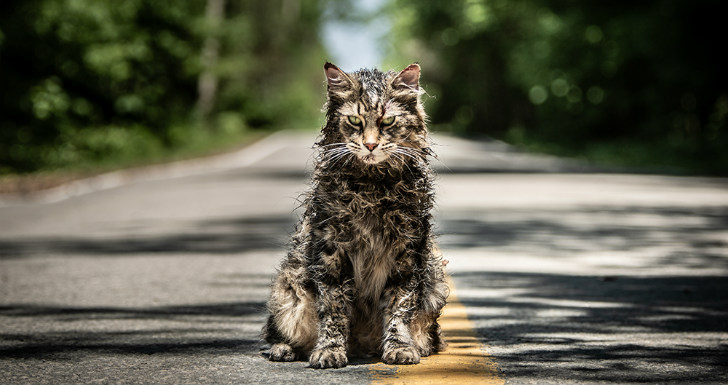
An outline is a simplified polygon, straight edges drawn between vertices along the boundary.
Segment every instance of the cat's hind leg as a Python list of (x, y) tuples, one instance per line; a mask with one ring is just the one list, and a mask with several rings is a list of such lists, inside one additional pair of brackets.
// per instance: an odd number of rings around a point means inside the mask
[(407, 281), (400, 282), (400, 285), (389, 287), (384, 293), (383, 300), (384, 320), (383, 351), (382, 360), (389, 364), (414, 364), (419, 363), (421, 357), (428, 356), (439, 351), (444, 348), (440, 327), (437, 320), (449, 294), (449, 289), (446, 284), (442, 272), (438, 273), (428, 277), (430, 284), (418, 286), (414, 275)]
[(305, 355), (312, 350), (318, 336), (318, 327), (314, 296), (302, 285), (298, 272), (284, 269), (280, 272), (273, 285), (271, 297), (268, 304), (270, 315), (264, 328), (263, 335), (267, 342), (272, 344), (269, 359), (273, 361), (292, 361)]
[(434, 315), (420, 313), (414, 317), (410, 326), (410, 331), (414, 345), (419, 352), (421, 357), (425, 357), (444, 350), (446, 346), (446, 344), (442, 337), (441, 329)]
[(443, 272), (433, 268), (434, 273), (430, 276), (429, 280), (431, 284), (424, 287), (420, 295), (419, 307), (415, 311), (410, 323), (410, 331), (414, 345), (418, 348), (421, 356), (427, 356), (444, 350), (446, 346), (438, 320), (449, 294), (449, 287), (445, 281)]

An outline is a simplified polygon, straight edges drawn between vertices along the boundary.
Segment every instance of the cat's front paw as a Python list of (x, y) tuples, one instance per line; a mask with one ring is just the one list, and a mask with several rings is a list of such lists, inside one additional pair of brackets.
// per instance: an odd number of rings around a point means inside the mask
[(269, 360), (274, 361), (279, 361), (288, 362), (296, 360), (296, 354), (294, 350), (290, 345), (283, 343), (277, 343), (272, 346), (270, 350), (269, 356)]
[(410, 346), (398, 346), (386, 350), (383, 355), (382, 358), (383, 361), (388, 364), (395, 364), (399, 365), (406, 364), (416, 364), (420, 362), (420, 355), (418, 351), (414, 347)]
[(315, 349), (311, 354), (309, 360), (309, 364), (311, 368), (323, 369), (326, 368), (340, 368), (346, 366), (348, 363), (345, 348), (324, 348), (322, 349)]

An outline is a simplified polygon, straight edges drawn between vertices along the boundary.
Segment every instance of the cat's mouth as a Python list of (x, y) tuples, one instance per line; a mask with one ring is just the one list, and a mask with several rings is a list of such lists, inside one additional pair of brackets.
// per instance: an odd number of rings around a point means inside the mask
[(381, 156), (377, 156), (371, 153), (366, 155), (358, 157), (366, 164), (369, 164), (374, 165), (372, 164), (377, 164), (383, 161), (386, 157)]

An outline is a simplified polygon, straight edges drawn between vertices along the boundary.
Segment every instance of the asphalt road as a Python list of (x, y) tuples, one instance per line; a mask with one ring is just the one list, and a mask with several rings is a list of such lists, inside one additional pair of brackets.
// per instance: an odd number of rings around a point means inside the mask
[[(305, 363), (269, 363), (261, 354), (265, 347), (259, 339), (271, 277), (284, 252), (287, 239), (296, 219), (296, 198), (304, 191), (314, 135), (282, 132), (235, 154), (132, 173), (122, 172), (65, 186), (30, 198), (0, 197), (0, 378), (5, 384), (86, 383), (158, 383), (369, 384), (371, 362), (357, 361), (342, 370), (308, 370)], [(507, 383), (570, 384), (609, 383), (728, 383), (728, 183), (726, 179), (594, 173), (578, 163), (517, 153), (499, 143), (482, 143), (439, 137), (437, 229), (460, 299)]]

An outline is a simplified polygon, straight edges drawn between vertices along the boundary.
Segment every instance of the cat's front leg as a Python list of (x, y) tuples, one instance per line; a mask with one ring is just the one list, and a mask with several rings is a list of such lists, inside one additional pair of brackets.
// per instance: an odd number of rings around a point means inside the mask
[(406, 285), (407, 287), (391, 287), (385, 291), (385, 318), (382, 360), (388, 364), (416, 364), (420, 362), (420, 354), (413, 342), (409, 326), (412, 320), (413, 313), (417, 303), (417, 294), (412, 285)]
[[(309, 358), (309, 365), (313, 368), (339, 368), (348, 365), (347, 350), (347, 344), (350, 331), (350, 320), (352, 309), (352, 295), (353, 285), (350, 279), (345, 279), (339, 271), (329, 271), (324, 267), (318, 271), (316, 282), (317, 290), (317, 309), (319, 320), (319, 332), (317, 342)], [(322, 257), (325, 266), (331, 266), (330, 259), (338, 257), (335, 255)]]

